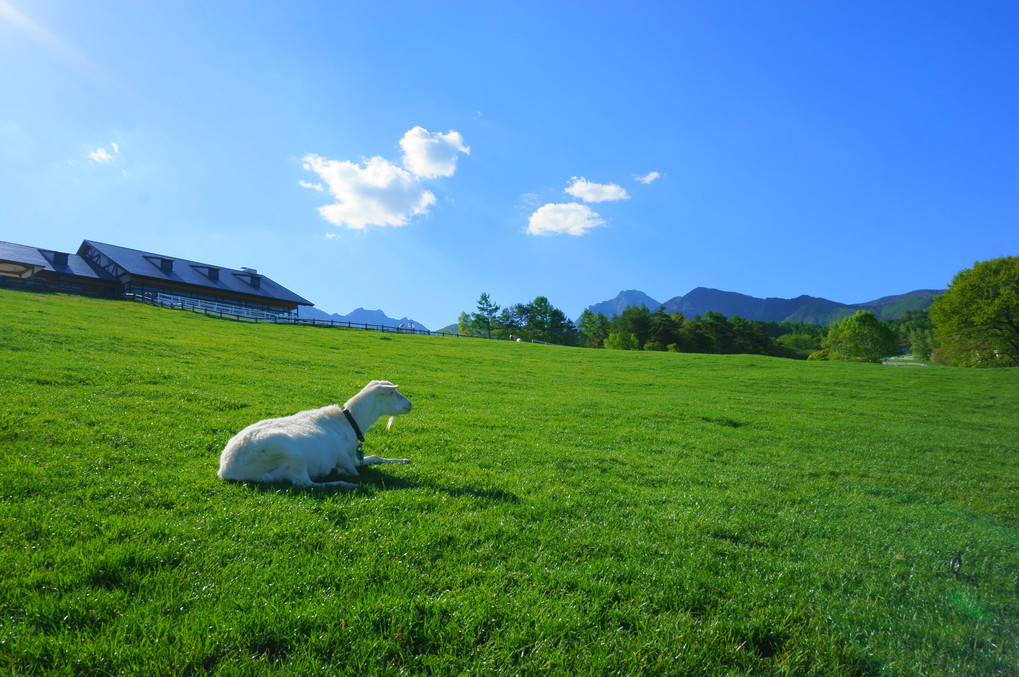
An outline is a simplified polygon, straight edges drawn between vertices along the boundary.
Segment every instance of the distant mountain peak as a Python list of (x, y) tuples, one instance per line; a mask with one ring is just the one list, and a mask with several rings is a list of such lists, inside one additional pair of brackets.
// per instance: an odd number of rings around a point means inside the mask
[(944, 290), (937, 290), (924, 289), (920, 290), (916, 290), (903, 294), (887, 296), (871, 301), (862, 303), (854, 304), (853, 305), (864, 307), (877, 305), (880, 306), (893, 304), (908, 298), (919, 297), (933, 297), (944, 293)]
[(406, 317), (398, 319), (391, 318), (381, 310), (368, 310), (360, 306), (346, 315), (336, 314), (330, 314), (313, 307), (301, 307), (299, 311), (301, 319), (329, 320), (333, 321), (394, 327), (413, 328), (424, 331), (429, 330), (421, 323)]
[(641, 291), (637, 290), (625, 290), (620, 292), (614, 298), (589, 307), (590, 311), (596, 314), (599, 312), (610, 318), (618, 315), (626, 308), (632, 306), (639, 307), (643, 305), (653, 312), (658, 310), (663, 304)]

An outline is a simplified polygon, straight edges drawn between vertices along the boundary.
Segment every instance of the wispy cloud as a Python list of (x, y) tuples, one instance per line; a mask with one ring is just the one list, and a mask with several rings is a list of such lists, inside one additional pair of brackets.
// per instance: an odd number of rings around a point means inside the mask
[(601, 184), (590, 182), (582, 177), (573, 177), (572, 182), (566, 189), (567, 193), (586, 202), (596, 203), (626, 200), (630, 197), (623, 188), (615, 184)]
[(652, 171), (647, 174), (643, 175), (634, 175), (634, 179), (641, 183), (645, 184), (649, 184), (662, 177), (660, 173), (656, 171)]
[(519, 196), (519, 200), (522, 206), (526, 208), (533, 208), (540, 204), (541, 201), (540, 194), (533, 192), (523, 193)]
[(326, 159), (312, 153), (302, 158), (306, 170), (315, 172), (324, 183), (300, 182), (303, 187), (324, 192), (323, 183), (336, 202), (318, 209), (323, 218), (336, 225), (363, 231), (369, 226), (405, 226), (416, 216), (428, 213), (429, 208), (437, 203), (435, 195), (423, 187), (422, 179), (454, 175), (459, 152), (470, 153), (460, 134), (454, 131), (444, 134), (431, 134), (421, 127), (414, 127), (405, 134), (400, 143), (404, 152), (402, 168), (378, 155), (359, 163)]
[(531, 215), (526, 233), (533, 235), (545, 235), (566, 234), (576, 236), (584, 235), (593, 228), (605, 225), (605, 221), (587, 205), (575, 203), (552, 203), (542, 206)]
[(115, 143), (110, 143), (114, 154), (110, 154), (103, 146), (93, 151), (88, 153), (88, 157), (94, 162), (103, 164), (112, 162), (119, 153), (119, 146)]
[(431, 134), (419, 125), (407, 132), (401, 140), (400, 145), (404, 152), (403, 163), (408, 170), (422, 178), (449, 177), (455, 173), (459, 153), (470, 154), (470, 148), (464, 145), (463, 137), (456, 131), (451, 131), (446, 134), (439, 133)]

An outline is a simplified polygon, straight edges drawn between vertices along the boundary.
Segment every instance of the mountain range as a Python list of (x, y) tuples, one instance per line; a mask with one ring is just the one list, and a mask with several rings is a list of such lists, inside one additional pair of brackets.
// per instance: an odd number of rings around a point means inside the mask
[[(709, 310), (730, 317), (737, 315), (749, 320), (798, 322), (826, 325), (859, 310), (868, 310), (880, 319), (892, 319), (900, 317), (908, 311), (927, 308), (943, 290), (917, 290), (857, 304), (845, 304), (822, 298), (802, 295), (793, 299), (755, 297), (738, 293), (698, 287), (686, 294), (661, 302), (638, 290), (622, 291), (612, 299), (591, 305), (587, 308), (595, 313), (602, 313), (609, 318), (620, 315), (628, 306), (645, 306), (654, 313), (662, 306), (668, 314), (680, 313), (689, 319), (703, 315)], [(299, 318), (399, 327), (411, 327), (426, 331), (426, 327), (419, 322), (405, 317), (398, 319), (390, 318), (381, 310), (369, 310), (360, 307), (345, 315), (328, 313), (313, 307), (302, 306), (299, 310)], [(456, 332), (456, 323), (446, 328)]]
[(425, 331), (429, 330), (419, 322), (405, 317), (398, 319), (390, 318), (381, 310), (368, 310), (360, 307), (345, 315), (335, 313), (331, 314), (310, 306), (301, 306), (299, 310), (299, 318), (304, 319), (327, 320), (342, 322), (346, 322), (394, 327), (412, 328)]
[(881, 320), (899, 318), (908, 311), (926, 309), (943, 290), (918, 290), (856, 304), (845, 304), (822, 298), (802, 295), (793, 299), (775, 298), (762, 298), (702, 287), (698, 287), (686, 294), (661, 302), (638, 290), (622, 291), (612, 299), (590, 306), (591, 312), (603, 314), (610, 318), (620, 314), (626, 307), (643, 305), (653, 312), (661, 307), (669, 314), (680, 313), (689, 320), (710, 310), (728, 317), (736, 315), (748, 320), (797, 322), (825, 325), (861, 310), (870, 311)]

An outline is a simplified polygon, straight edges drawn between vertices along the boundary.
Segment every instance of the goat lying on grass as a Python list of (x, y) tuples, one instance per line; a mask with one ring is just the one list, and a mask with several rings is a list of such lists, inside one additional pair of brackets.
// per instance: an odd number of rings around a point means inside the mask
[(337, 486), (356, 488), (357, 484), (341, 481), (317, 483), (314, 479), (328, 476), (335, 470), (347, 475), (358, 476), (357, 467), (386, 463), (410, 463), (408, 459), (384, 459), (377, 456), (363, 457), (360, 444), (364, 439), (363, 434), (381, 417), (390, 415), (389, 426), (393, 421), (393, 417), (410, 412), (412, 408), (410, 401), (397, 390), (397, 386), (387, 381), (372, 381), (342, 407), (336, 405), (300, 412), (287, 417), (263, 420), (248, 426), (229, 440), (221, 455), (218, 476), (225, 480), (268, 482), (288, 481), (297, 486)]

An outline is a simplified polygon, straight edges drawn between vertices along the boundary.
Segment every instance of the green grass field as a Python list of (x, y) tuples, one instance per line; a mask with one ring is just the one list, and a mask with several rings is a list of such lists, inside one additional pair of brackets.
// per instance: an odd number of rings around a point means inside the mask
[[(129, 303), (0, 291), (0, 674), (619, 674), (1012, 675), (1019, 673), (1019, 372), (796, 361), (757, 357), (622, 352), (301, 327), (240, 324)], [(413, 458), (414, 464), (366, 471), (357, 491), (225, 483), (216, 477), (219, 453), (228, 438), (252, 421), (343, 401), (374, 378), (393, 380), (414, 403), (414, 412), (367, 434), (366, 454)], [(948, 561), (961, 552), (962, 568), (956, 580)]]

